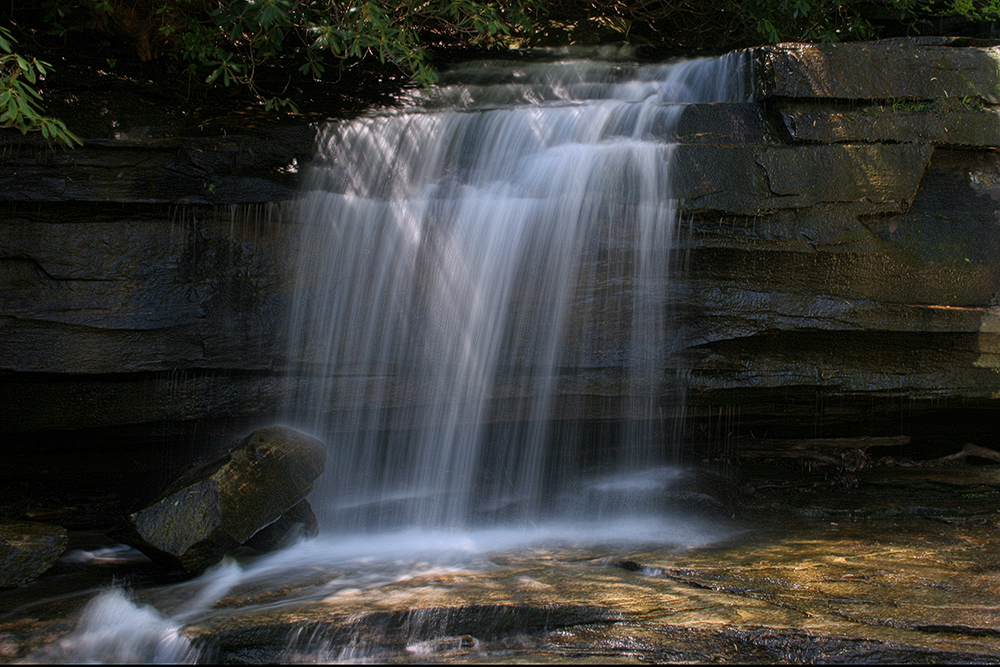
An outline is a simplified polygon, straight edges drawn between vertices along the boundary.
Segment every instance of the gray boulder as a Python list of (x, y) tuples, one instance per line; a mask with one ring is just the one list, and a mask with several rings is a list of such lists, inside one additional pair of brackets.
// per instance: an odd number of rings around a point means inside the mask
[(59, 526), (35, 522), (0, 520), (0, 588), (9, 587), (16, 587), (33, 580), (53, 566), (66, 548), (68, 539), (67, 531)]
[(116, 538), (138, 549), (155, 561), (196, 574), (217, 562), (226, 554), (246, 542), (257, 533), (278, 520), (310, 492), (313, 480), (322, 473), (325, 462), (325, 447), (320, 441), (287, 427), (262, 428), (234, 443), (223, 458), (184, 474), (152, 503), (128, 516), (111, 534)]

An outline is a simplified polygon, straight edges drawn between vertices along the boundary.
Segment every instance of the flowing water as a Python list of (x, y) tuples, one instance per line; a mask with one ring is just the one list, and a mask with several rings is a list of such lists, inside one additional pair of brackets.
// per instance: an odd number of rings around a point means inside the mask
[[(625, 50), (609, 49), (584, 60), (568, 56), (507, 62), (477, 62), (447, 70), (438, 89), (414, 94), (402, 107), (331, 125), (324, 133), (300, 207), (305, 230), (291, 359), (301, 361), (300, 392), (292, 401), (289, 420), (330, 443), (329, 472), (314, 504), (329, 524), (348, 530), (413, 526), (460, 528), (502, 522), (520, 526), (547, 516), (592, 520), (653, 511), (678, 472), (667, 468), (676, 439), (665, 418), (683, 409), (683, 368), (671, 356), (674, 326), (668, 304), (679, 206), (671, 193), (672, 173), (685, 167), (672, 159), (677, 123), (687, 104), (744, 100), (746, 69), (743, 53), (658, 64), (636, 64)], [(613, 387), (621, 420), (594, 437), (566, 418), (566, 403), (586, 395), (596, 376)]]
[[(549, 528), (464, 530), (418, 529), (373, 535), (321, 536), (259, 558), (228, 559), (196, 579), (167, 585), (92, 589), (60, 596), (24, 590), (18, 607), (0, 595), (0, 662), (219, 662), (224, 664), (310, 662), (510, 662), (519, 664), (564, 661), (682, 663), (809, 664), (996, 664), (1000, 656), (1000, 614), (994, 596), (1000, 577), (1000, 512), (996, 510), (997, 468), (901, 468), (872, 470), (858, 487), (799, 488), (757, 497), (756, 528), (736, 535), (687, 519), (666, 534), (662, 519), (635, 520), (618, 526), (619, 539), (612, 544), (604, 527), (565, 527), (556, 541)], [(127, 562), (137, 554), (107, 549), (69, 552), (61, 576), (70, 576), (69, 561), (90, 572), (106, 567), (105, 580), (128, 575)]]

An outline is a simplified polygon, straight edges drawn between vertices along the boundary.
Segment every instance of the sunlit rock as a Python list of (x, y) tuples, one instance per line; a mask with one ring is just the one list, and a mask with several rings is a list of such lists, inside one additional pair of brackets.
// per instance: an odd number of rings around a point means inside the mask
[(845, 44), (784, 44), (757, 49), (758, 67), (757, 95), (762, 96), (831, 99), (877, 99), (918, 100), (975, 98), (991, 103), (1000, 102), (1000, 74), (996, 49), (963, 45), (961, 41), (950, 38), (896, 39)]
[(167, 489), (158, 499), (131, 515), (115, 529), (114, 536), (142, 551), (156, 561), (181, 568), (190, 573), (200, 572), (277, 520), (311, 490), (313, 480), (324, 470), (325, 448), (318, 440), (286, 427), (263, 428), (235, 443), (224, 458), (185, 474)]

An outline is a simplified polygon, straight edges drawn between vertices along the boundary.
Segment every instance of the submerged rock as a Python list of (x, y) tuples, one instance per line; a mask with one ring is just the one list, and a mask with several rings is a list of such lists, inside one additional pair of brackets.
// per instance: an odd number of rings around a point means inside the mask
[(36, 578), (53, 566), (66, 548), (68, 539), (66, 530), (59, 526), (35, 522), (19, 521), (0, 521), (0, 588), (19, 586)]
[(262, 529), (277, 521), (311, 490), (313, 481), (324, 470), (325, 448), (318, 440), (289, 428), (271, 427), (258, 430), (233, 444), (224, 458), (185, 474), (154, 501), (142, 509), (129, 515), (112, 533), (114, 537), (142, 551), (155, 561), (182, 568), (188, 573), (196, 574), (218, 561), (227, 553), (246, 542)]

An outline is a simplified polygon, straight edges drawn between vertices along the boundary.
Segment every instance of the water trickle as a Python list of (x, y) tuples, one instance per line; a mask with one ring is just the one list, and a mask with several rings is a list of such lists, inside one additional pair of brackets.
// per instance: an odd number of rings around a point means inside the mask
[[(404, 107), (328, 126), (299, 205), (304, 234), (290, 358), (299, 365), (288, 419), (331, 444), (324, 495), (316, 509), (343, 529), (415, 525), (461, 527), (500, 520), (524, 523), (548, 514), (584, 517), (621, 503), (586, 502), (607, 484), (588, 482), (587, 467), (599, 466), (599, 477), (660, 468), (669, 457), (670, 433), (662, 427), (664, 411), (674, 414), (683, 402), (683, 370), (673, 360), (669, 291), (678, 202), (670, 195), (675, 131), (686, 104), (745, 99), (743, 54), (651, 65), (638, 65), (617, 50), (586, 60), (569, 57), (511, 63), (479, 62), (445, 71), (439, 89), (416, 92)], [(583, 456), (595, 446), (558, 436), (572, 402), (607, 393), (623, 426), (598, 446), (601, 458)], [(653, 473), (658, 488), (670, 477)]]

